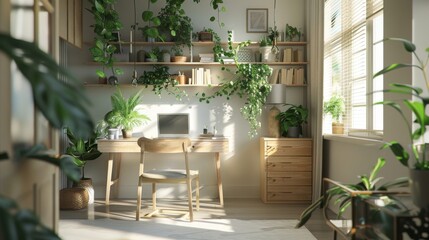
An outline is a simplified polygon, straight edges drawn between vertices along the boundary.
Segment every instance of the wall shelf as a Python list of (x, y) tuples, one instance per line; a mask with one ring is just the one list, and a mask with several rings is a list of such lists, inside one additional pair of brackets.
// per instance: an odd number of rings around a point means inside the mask
[[(225, 67), (235, 66), (235, 64), (233, 63), (227, 63), (223, 64), (223, 65), (218, 62), (204, 63), (206, 62), (136, 62), (135, 64), (138, 65), (144, 66), (157, 65), (180, 66), (227, 66)], [(270, 66), (279, 66), (298, 65), (296, 66), (302, 65), (306, 65), (309, 63), (307, 62), (249, 62), (247, 63), (256, 64), (266, 64)], [(115, 62), (114, 65), (121, 66), (133, 66), (134, 62)], [(100, 65), (99, 64), (95, 62), (91, 62), (91, 64), (98, 65)]]
[[(121, 41), (120, 44), (128, 45), (132, 44), (136, 46), (173, 46), (177, 43), (173, 42), (143, 42), (139, 41), (135, 42), (131, 42)], [(279, 46), (303, 46), (307, 45), (307, 42), (277, 42), (278, 47)], [(204, 46), (214, 46), (214, 42), (192, 42), (193, 47)], [(252, 42), (251, 41), (250, 46), (259, 46), (259, 42)], [(221, 45), (228, 45), (228, 43), (226, 42), (221, 42)], [(233, 45), (237, 45), (242, 42), (233, 42)], [(118, 44), (118, 42), (112, 42), (110, 43)], [(92, 43), (87, 43), (90, 44)]]
[[(178, 84), (177, 87), (219, 87), (223, 84), (212, 84), (208, 85), (204, 84)], [(90, 88), (98, 87), (96, 88), (103, 87), (109, 87), (107, 88), (116, 87), (109, 84), (88, 83), (85, 83), (84, 86)], [(124, 87), (144, 87), (147, 85), (138, 84), (140, 85), (135, 86), (131, 84), (127, 83), (125, 84), (119, 84), (119, 86)], [(284, 84), (288, 87), (307, 87), (307, 84), (295, 84), (289, 85), (291, 84)], [(152, 85), (148, 85), (149, 88)]]

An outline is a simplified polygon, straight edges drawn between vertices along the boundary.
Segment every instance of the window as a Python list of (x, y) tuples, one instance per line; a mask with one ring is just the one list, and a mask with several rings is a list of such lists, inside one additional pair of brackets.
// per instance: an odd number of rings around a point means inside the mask
[[(382, 134), (383, 128), (383, 105), (372, 105), (383, 100), (383, 93), (372, 93), (383, 88), (383, 77), (378, 78), (373, 81), (372, 75), (383, 68), (383, 0), (325, 0), (324, 52), (324, 102), (328, 101), (334, 94), (340, 96), (344, 99), (345, 111), (342, 118), (346, 134), (355, 136), (380, 138)], [(323, 133), (331, 133), (332, 118), (329, 114), (324, 116)]]

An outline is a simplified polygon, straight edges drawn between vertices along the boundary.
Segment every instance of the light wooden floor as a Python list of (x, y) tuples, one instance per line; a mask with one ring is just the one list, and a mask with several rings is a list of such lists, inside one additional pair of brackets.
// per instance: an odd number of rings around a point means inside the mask
[[(288, 204), (264, 204), (258, 199), (225, 199), (225, 206), (221, 208), (218, 202), (209, 200), (202, 200), (200, 211), (195, 212), (194, 218), (216, 218), (231, 219), (252, 220), (275, 219), (297, 219), (306, 205)], [(113, 218), (135, 220), (135, 200), (113, 200), (108, 207), (104, 205), (104, 201), (100, 200), (96, 201), (93, 208), (74, 211), (60, 211), (60, 219)], [(310, 220), (305, 226), (317, 239), (326, 240), (333, 239), (333, 231), (326, 225), (320, 210), (316, 211)], [(158, 203), (158, 207), (168, 208), (179, 205), (186, 209), (186, 201), (180, 200), (164, 200), (160, 199)], [(150, 208), (144, 204), (151, 204), (147, 201), (143, 201), (142, 213), (150, 212)]]

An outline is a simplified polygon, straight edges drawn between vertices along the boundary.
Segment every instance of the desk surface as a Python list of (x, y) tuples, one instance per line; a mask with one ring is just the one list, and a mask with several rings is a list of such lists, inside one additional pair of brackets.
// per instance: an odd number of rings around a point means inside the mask
[[(98, 150), (101, 152), (119, 153), (132, 152), (140, 152), (140, 148), (137, 143), (138, 138), (123, 138), (119, 139), (110, 140), (106, 139), (101, 139), (97, 140), (98, 146)], [(191, 140), (192, 148), (192, 152), (210, 153), (217, 152), (229, 152), (229, 142), (228, 138), (218, 138), (214, 139), (208, 138), (196, 138)]]

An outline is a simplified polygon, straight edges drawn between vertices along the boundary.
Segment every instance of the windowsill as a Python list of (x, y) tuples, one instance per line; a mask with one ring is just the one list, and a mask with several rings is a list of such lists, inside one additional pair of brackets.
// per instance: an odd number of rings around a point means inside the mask
[(381, 147), (384, 142), (382, 140), (376, 139), (363, 138), (351, 136), (344, 135), (324, 134), (323, 137), (323, 139), (334, 141), (349, 143), (358, 145), (369, 146), (374, 146)]

